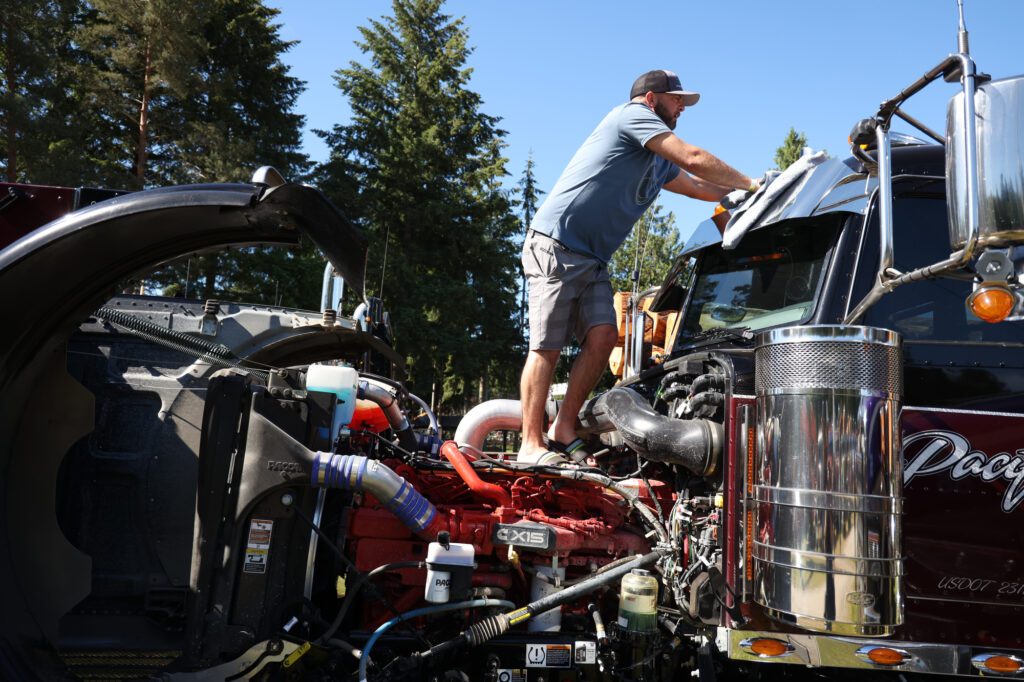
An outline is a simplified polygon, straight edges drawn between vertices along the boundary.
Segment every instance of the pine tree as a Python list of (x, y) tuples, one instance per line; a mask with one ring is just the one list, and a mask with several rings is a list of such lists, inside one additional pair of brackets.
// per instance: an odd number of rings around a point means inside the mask
[(641, 291), (660, 284), (679, 251), (679, 232), (675, 224), (674, 213), (662, 214), (661, 205), (654, 203), (638, 220), (628, 238), (613, 255), (609, 265), (609, 274), (614, 291), (632, 291), (634, 286), (633, 275), (635, 269), (639, 277), (637, 290)]
[(178, 149), (175, 143), (182, 137), (187, 118), (185, 103), (189, 93), (197, 89), (199, 78), (196, 67), (204, 54), (203, 28), (210, 15), (210, 3), (206, 0), (191, 2), (186, 12), (177, 0), (91, 0), (92, 12), (77, 34), (76, 40), (89, 55), (89, 61), (80, 72), (82, 85), (91, 99), (88, 103), (96, 130), (92, 151), (102, 179), (108, 184), (133, 188), (173, 183)]
[(777, 168), (782, 171), (786, 170), (790, 165), (796, 161), (803, 155), (803, 151), (807, 144), (807, 139), (804, 133), (797, 133), (792, 126), (783, 143), (775, 152), (774, 159)]
[(295, 112), (298, 97), (306, 86), (303, 82), (289, 75), (280, 57), (295, 44), (281, 39), (274, 21), (280, 11), (264, 6), (261, 0), (212, 0), (203, 31), (203, 51), (196, 66), (197, 82), (185, 100), (186, 121), (181, 139), (177, 141), (179, 165), (174, 178), (176, 182), (230, 182), (247, 180), (258, 166), (271, 165), (289, 179), (300, 179), (309, 169), (308, 159), (301, 152), (301, 131), (305, 118)]
[[(174, 183), (246, 181), (258, 166), (273, 165), (288, 179), (301, 179), (308, 170), (308, 158), (300, 151), (303, 117), (293, 111), (305, 83), (288, 75), (280, 57), (293, 45), (280, 39), (274, 20), (279, 11), (264, 6), (260, 0), (212, 0), (203, 29), (202, 51), (198, 54), (193, 85), (175, 107), (184, 112), (183, 126), (173, 140), (173, 151), (164, 167), (167, 178)], [(224, 298), (293, 307), (317, 307), (324, 259), (310, 242), (304, 240), (298, 248), (251, 247), (204, 255), (170, 264), (148, 278), (149, 286), (170, 295), (187, 295), (202, 298)]]
[(452, 410), (465, 405), (481, 380), (507, 382), (521, 360), (510, 352), (519, 337), (514, 325), (515, 237), (520, 228), (500, 179), (507, 174), (498, 119), (481, 112), (482, 98), (468, 88), (468, 35), (462, 21), (443, 14), (441, 0), (393, 0), (393, 14), (362, 27), (358, 45), (367, 56), (366, 63), (353, 62), (336, 73), (336, 83), (352, 104), (352, 122), (321, 133), (331, 147), (331, 159), (319, 171), (319, 184), (351, 216), (365, 227), (372, 242), (367, 282), (369, 293), (381, 297), (390, 311), (399, 350), (405, 353), (415, 390)]
[[(522, 218), (523, 240), (529, 230), (538, 206), (539, 197), (546, 192), (537, 188), (534, 172), (533, 152), (530, 150), (523, 173), (518, 184), (520, 195), (520, 209)], [(526, 313), (528, 306), (528, 292), (525, 279), (525, 275), (521, 275), (520, 285), (519, 314), (519, 325), (524, 334), (528, 333)]]
[(7, 182), (54, 182), (52, 169), (66, 164), (65, 155), (53, 144), (65, 134), (64, 125), (74, 80), (70, 70), (78, 56), (70, 38), (73, 28), (79, 17), (79, 2), (75, 0), (20, 0), (6, 5), (0, 15), (0, 174)]

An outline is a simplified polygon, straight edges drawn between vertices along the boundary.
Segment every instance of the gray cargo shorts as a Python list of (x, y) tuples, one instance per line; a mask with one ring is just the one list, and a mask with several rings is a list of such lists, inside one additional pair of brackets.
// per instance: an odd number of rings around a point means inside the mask
[(531, 230), (523, 244), (522, 263), (529, 290), (530, 350), (560, 350), (570, 342), (573, 332), (581, 345), (590, 328), (602, 324), (616, 325), (613, 303), (613, 295), (607, 268), (600, 260), (570, 250), (556, 240)]

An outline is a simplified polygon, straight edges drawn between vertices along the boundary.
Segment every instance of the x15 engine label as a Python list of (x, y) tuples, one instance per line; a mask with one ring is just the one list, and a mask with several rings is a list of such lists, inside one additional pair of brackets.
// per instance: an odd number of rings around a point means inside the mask
[(546, 550), (555, 547), (555, 537), (553, 528), (536, 524), (520, 523), (518, 524), (496, 524), (493, 533), (493, 541), (498, 544), (512, 545)]

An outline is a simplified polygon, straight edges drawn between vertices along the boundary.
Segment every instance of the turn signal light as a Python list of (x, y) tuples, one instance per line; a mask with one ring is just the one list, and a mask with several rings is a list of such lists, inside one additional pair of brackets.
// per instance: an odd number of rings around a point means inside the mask
[(968, 297), (968, 306), (974, 315), (985, 322), (994, 323), (1001, 322), (1009, 316), (1013, 309), (1016, 302), (1013, 293), (1007, 288), (1000, 286), (981, 286)]
[(877, 646), (869, 645), (862, 647), (855, 652), (855, 655), (862, 660), (881, 666), (893, 667), (902, 665), (914, 658), (907, 651), (884, 646)]
[(976, 669), (1001, 675), (1014, 675), (1018, 674), (1024, 670), (1024, 661), (1016, 656), (1000, 654), (982, 654), (973, 658), (972, 663)]
[(773, 638), (759, 637), (741, 642), (741, 647), (747, 649), (749, 652), (765, 658), (777, 657), (787, 655), (794, 651), (794, 647), (787, 642)]
[(889, 666), (896, 666), (901, 665), (911, 657), (907, 653), (899, 650), (883, 647), (876, 647), (871, 649), (867, 653), (867, 658), (878, 665)]

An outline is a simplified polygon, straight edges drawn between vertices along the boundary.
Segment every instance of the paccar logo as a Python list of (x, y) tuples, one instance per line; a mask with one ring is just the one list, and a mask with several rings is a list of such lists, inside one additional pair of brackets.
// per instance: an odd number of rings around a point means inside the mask
[(267, 461), (267, 468), (269, 471), (273, 471), (293, 473), (301, 473), (302, 469), (300, 464), (295, 462), (271, 461)]
[(849, 592), (846, 596), (846, 601), (852, 605), (868, 608), (872, 607), (875, 603), (875, 595), (865, 592)]
[(552, 529), (543, 526), (527, 525), (514, 525), (496, 524), (493, 540), (499, 544), (515, 545), (539, 549), (551, 549), (555, 543)]

